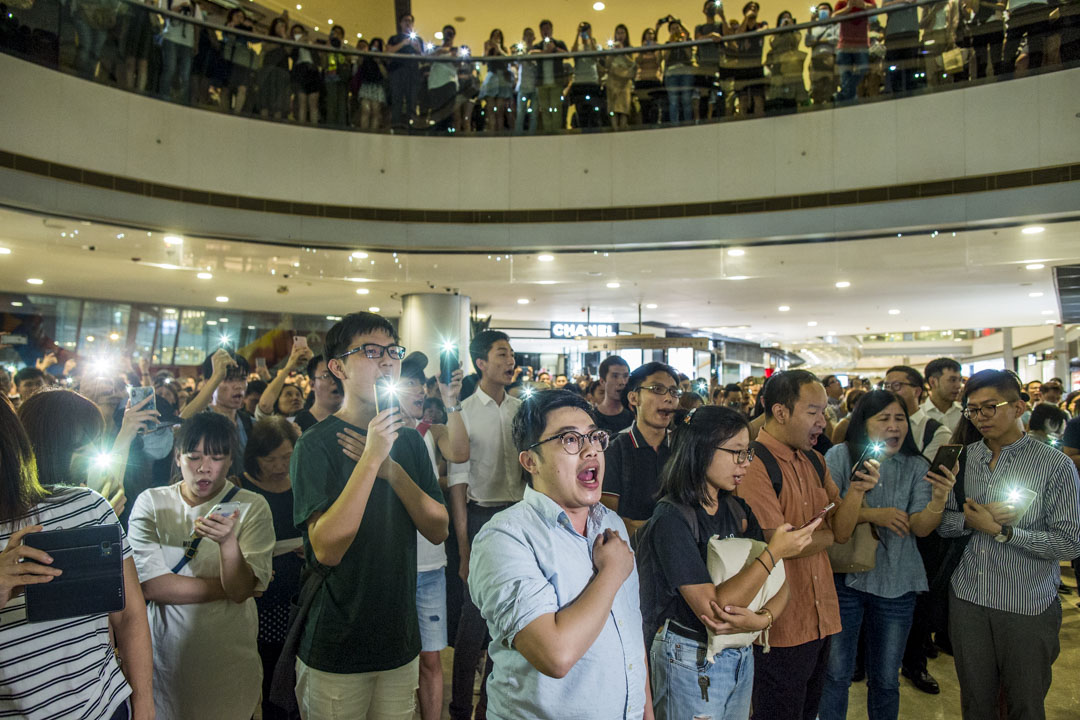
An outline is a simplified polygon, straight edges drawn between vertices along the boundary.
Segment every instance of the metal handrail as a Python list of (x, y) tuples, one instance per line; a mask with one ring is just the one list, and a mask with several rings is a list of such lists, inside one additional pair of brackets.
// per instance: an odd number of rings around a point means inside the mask
[(950, 0), (919, 0), (877, 8), (816, 21), (723, 36), (723, 40), (703, 39), (672, 43), (659, 43), (655, 45), (560, 53), (509, 54), (504, 56), (442, 56), (361, 51), (347, 46), (337, 47), (301, 42), (228, 27), (149, 5), (135, 0), (121, 0), (124, 4), (132, 5), (141, 11), (153, 13), (220, 32), (246, 37), (258, 42), (301, 48), (312, 51), (350, 55), (356, 57), (420, 63), (447, 62), (451, 63), (478, 62), (490, 64), (514, 64), (529, 60), (535, 62), (603, 57), (638, 54), (644, 52), (665, 52), (678, 49), (733, 42), (752, 37), (761, 37), (792, 32), (801, 32), (811, 28), (825, 26), (933, 5), (946, 4)]

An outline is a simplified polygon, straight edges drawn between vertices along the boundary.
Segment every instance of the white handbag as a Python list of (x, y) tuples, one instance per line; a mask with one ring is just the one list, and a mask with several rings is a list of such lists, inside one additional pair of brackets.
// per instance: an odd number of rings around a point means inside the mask
[[(721, 539), (715, 535), (709, 542), (707, 556), (707, 568), (713, 583), (718, 584), (733, 577), (755, 561), (765, 551), (766, 543), (748, 538), (729, 538)], [(764, 631), (751, 632), (727, 635), (715, 635), (709, 630), (708, 639), (707, 661), (712, 662), (715, 655), (727, 648), (741, 648), (753, 644)], [(783, 561), (781, 558), (757, 594), (748, 605), (750, 610), (757, 612), (783, 587), (786, 577)], [(764, 643), (767, 651), (768, 646), (767, 634)]]

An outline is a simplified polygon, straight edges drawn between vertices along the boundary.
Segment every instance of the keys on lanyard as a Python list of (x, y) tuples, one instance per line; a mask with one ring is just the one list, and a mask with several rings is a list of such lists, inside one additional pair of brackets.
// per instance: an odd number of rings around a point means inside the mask
[(701, 675), (703, 676), (699, 676), (698, 682), (701, 689), (702, 696), (702, 700), (707, 703), (709, 699), (708, 696), (708, 688), (710, 684), (710, 680), (707, 676)]

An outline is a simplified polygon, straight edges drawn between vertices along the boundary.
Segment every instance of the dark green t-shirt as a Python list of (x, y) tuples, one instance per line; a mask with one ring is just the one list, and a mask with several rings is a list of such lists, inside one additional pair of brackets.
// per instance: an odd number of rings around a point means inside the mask
[[(340, 562), (326, 578), (312, 604), (299, 645), (298, 656), (307, 666), (326, 672), (346, 674), (388, 670), (402, 666), (417, 657), (421, 649), (415, 600), (417, 575), (416, 558), (416, 528), (400, 500), (385, 480), (377, 477), (356, 536)], [(309, 563), (314, 560), (306, 525), (311, 514), (326, 511), (342, 492), (356, 464), (344, 454), (335, 434), (347, 427), (363, 434), (365, 429), (353, 426), (333, 415), (307, 430), (296, 443), (291, 463), (295, 524), (303, 532), (305, 552)], [(426, 493), (442, 503), (443, 499), (423, 439), (414, 429), (402, 429), (390, 455)]]

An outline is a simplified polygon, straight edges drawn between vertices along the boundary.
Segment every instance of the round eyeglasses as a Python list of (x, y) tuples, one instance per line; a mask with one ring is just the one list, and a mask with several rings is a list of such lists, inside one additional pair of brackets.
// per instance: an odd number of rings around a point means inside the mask
[(1005, 400), (995, 404), (980, 406), (973, 406), (965, 407), (962, 412), (965, 418), (972, 420), (977, 416), (985, 419), (989, 419), (995, 416), (998, 408), (1010, 404), (1010, 401)]
[(586, 445), (586, 439), (592, 447), (601, 452), (606, 450), (609, 444), (609, 434), (603, 430), (595, 430), (587, 434), (583, 434), (572, 430), (568, 430), (530, 445), (526, 450), (530, 450), (546, 443), (556, 440), (560, 441), (560, 445), (567, 454), (574, 455), (580, 454)]

